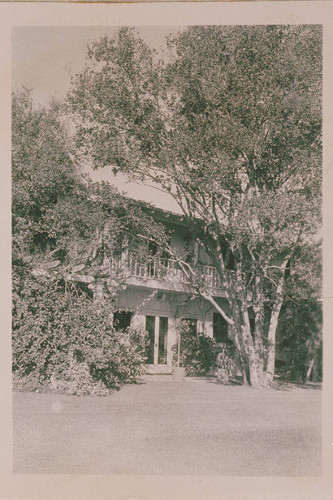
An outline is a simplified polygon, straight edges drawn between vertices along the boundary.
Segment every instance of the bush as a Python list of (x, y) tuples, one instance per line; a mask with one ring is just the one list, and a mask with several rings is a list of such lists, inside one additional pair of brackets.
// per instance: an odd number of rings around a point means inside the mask
[(216, 365), (217, 369), (221, 369), (226, 370), (230, 373), (231, 370), (235, 368), (235, 349), (233, 345), (229, 343), (220, 343), (219, 346), (219, 350), (216, 361)]
[[(208, 373), (217, 367), (218, 356), (221, 349), (221, 345), (217, 343), (214, 339), (203, 334), (193, 335), (193, 332), (185, 320), (179, 322), (177, 333), (181, 335), (180, 350), (180, 363), (185, 369), (186, 375), (191, 376), (203, 375)], [(174, 359), (177, 359), (177, 345), (174, 346)]]
[(13, 322), (12, 345), (12, 363), (14, 379), (14, 388), (19, 390), (27, 387), (31, 390), (41, 386), (51, 386), (55, 389), (72, 394), (106, 394), (112, 389), (118, 388), (123, 384), (136, 381), (144, 372), (146, 332), (136, 329), (128, 329), (125, 335), (115, 331), (110, 320), (111, 309), (106, 304), (96, 303), (78, 290), (74, 293), (65, 290), (63, 283), (43, 276), (32, 276), (27, 269), (16, 267), (13, 274)]

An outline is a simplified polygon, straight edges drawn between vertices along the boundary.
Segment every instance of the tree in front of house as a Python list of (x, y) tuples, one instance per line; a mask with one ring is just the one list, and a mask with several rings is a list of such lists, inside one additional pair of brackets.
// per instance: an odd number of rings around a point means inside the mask
[(125, 337), (113, 329), (110, 317), (113, 310), (113, 300), (125, 281), (124, 269), (113, 266), (113, 261), (118, 262), (124, 249), (121, 244), (126, 238), (135, 244), (140, 233), (158, 237), (159, 230), (148, 216), (142, 213), (134, 203), (126, 200), (107, 184), (93, 184), (81, 173), (71, 138), (63, 119), (61, 106), (54, 101), (48, 108), (35, 109), (29, 89), (22, 89), (13, 95), (12, 138), (12, 199), (13, 331), (12, 336), (14, 381), (17, 388), (35, 388), (40, 384), (52, 383), (59, 389), (79, 394), (88, 393), (106, 393), (109, 389), (135, 379), (143, 373), (145, 338), (144, 332), (130, 329)]
[[(229, 324), (229, 330), (241, 363), (244, 381), (254, 386), (272, 385), (274, 375), (277, 325), (283, 301), (285, 282), (290, 262), (296, 252), (319, 231), (321, 214), (321, 28), (317, 26), (194, 26), (182, 30), (167, 39), (168, 55), (163, 61), (131, 28), (121, 28), (113, 38), (104, 37), (89, 46), (87, 65), (75, 78), (67, 100), (77, 120), (77, 144), (95, 168), (109, 166), (114, 172), (123, 171), (133, 179), (152, 182), (175, 199), (189, 221), (200, 218), (204, 224), (194, 236), (199, 244), (208, 254), (217, 270), (220, 282), (225, 292), (226, 306), (220, 304), (196, 271), (194, 263), (178, 261), (192, 282), (193, 290), (210, 302)], [(251, 332), (249, 310), (254, 314), (254, 328)]]

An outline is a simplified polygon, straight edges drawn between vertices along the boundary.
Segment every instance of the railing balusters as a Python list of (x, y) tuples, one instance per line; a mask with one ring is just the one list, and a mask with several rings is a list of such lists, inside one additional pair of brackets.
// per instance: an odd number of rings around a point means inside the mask
[[(189, 284), (189, 281), (175, 259), (158, 258), (146, 259), (139, 259), (132, 255), (129, 255), (128, 268), (132, 276), (143, 279), (169, 280), (184, 284)], [(219, 276), (215, 267), (210, 265), (203, 265), (197, 271), (202, 275), (204, 283), (211, 288), (221, 288), (221, 284)], [(118, 271), (121, 269), (120, 262), (116, 259), (111, 259), (110, 264), (110, 271)]]

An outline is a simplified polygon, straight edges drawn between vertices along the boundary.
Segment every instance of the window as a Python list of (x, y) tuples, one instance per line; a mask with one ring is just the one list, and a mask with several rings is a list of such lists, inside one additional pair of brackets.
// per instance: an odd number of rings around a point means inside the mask
[(253, 317), (249, 317), (250, 327), (252, 337), (253, 336), (255, 332), (255, 318)]
[(231, 250), (230, 246), (226, 240), (221, 238), (220, 241), (222, 252), (223, 257), (225, 264), (226, 271), (227, 270), (235, 270), (235, 263), (234, 256)]
[(130, 327), (132, 315), (132, 312), (126, 311), (115, 311), (113, 317), (113, 327), (114, 327), (116, 331), (123, 332), (129, 327)]
[(217, 313), (213, 313), (213, 336), (216, 341), (216, 342), (221, 343), (232, 343), (231, 342), (228, 336), (228, 325), (227, 321), (223, 318), (221, 314)]
[[(168, 252), (164, 249), (161, 249), (158, 245), (154, 240), (148, 240), (148, 253), (149, 257), (148, 266), (148, 276), (159, 279), (163, 273), (168, 266), (168, 262), (169, 256)], [(169, 236), (169, 245), (171, 240)]]

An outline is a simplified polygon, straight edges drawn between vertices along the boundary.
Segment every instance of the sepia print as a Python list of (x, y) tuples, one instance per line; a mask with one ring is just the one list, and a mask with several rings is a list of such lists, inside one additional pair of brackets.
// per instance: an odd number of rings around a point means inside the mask
[(12, 291), (13, 473), (44, 474), (109, 474), (213, 476), (321, 476), (322, 290), (322, 26), (317, 24), (267, 25), (126, 26), (19, 26), (12, 31), (13, 94), (12, 99)]

